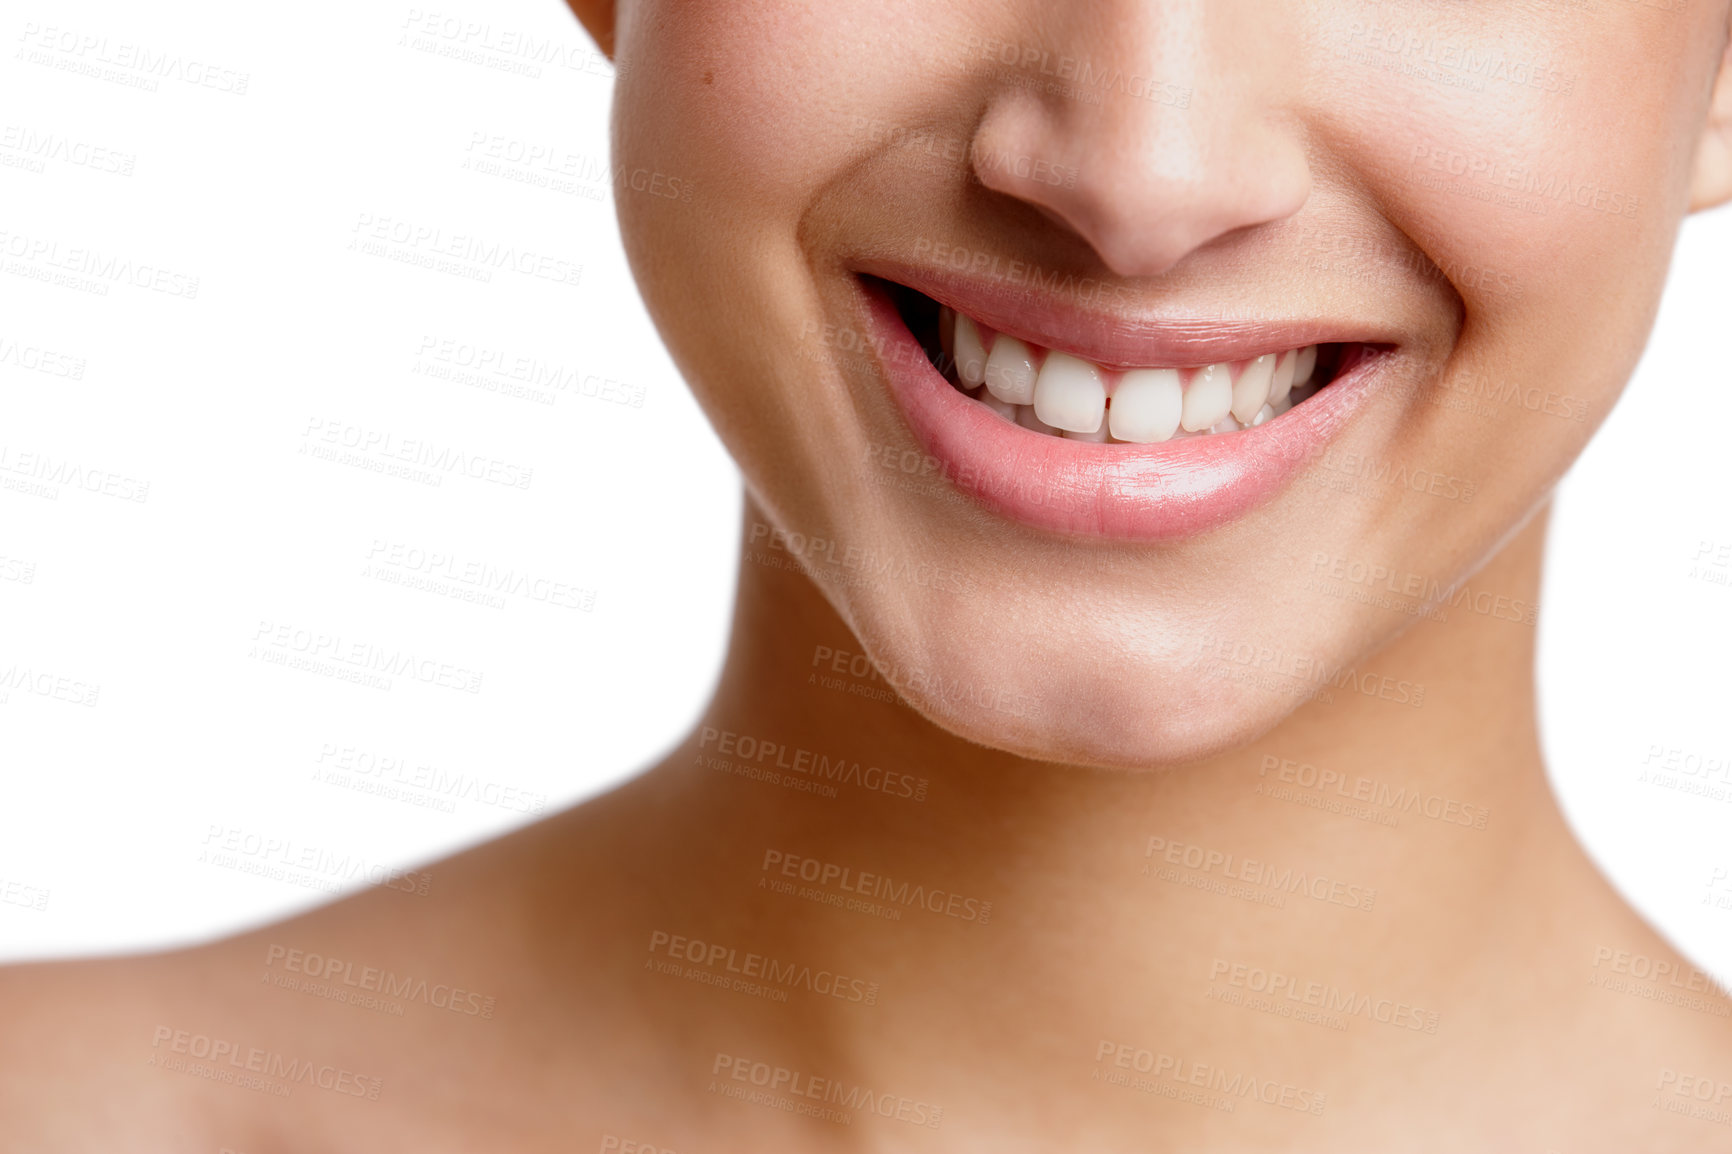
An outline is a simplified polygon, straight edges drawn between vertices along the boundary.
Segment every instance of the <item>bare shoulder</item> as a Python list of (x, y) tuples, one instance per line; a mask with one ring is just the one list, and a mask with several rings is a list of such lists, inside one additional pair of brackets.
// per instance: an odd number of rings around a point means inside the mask
[(430, 866), (410, 885), (383, 885), (285, 921), (193, 949), (143, 956), (0, 968), (0, 1151), (235, 1151), (250, 1154), (288, 1149), (365, 1150), (413, 1141), (420, 1150), (564, 1148), (600, 1114), (618, 1113), (620, 1091), (638, 1081), (613, 1039), (645, 1037), (617, 945), (636, 929), (621, 923), (619, 888), (592, 874), (584, 849), (571, 856), (571, 829), (555, 819)]
[(199, 1096), (192, 1087), (166, 1083), (158, 1076), (150, 1039), (158, 1021), (171, 1014), (174, 963), (157, 957), (31, 963), (0, 969), (0, 1071), (0, 1149), (49, 1152), (112, 1149), (185, 1149), (184, 1141), (198, 1138)]

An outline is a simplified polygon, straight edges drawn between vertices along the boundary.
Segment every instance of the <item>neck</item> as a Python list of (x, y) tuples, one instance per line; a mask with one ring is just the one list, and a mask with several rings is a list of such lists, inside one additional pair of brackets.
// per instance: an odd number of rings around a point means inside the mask
[[(1532, 910), (1601, 900), (1547, 788), (1534, 722), (1534, 628), (1508, 605), (1537, 602), (1545, 515), (1537, 516), (1488, 562), (1444, 620), (1422, 620), (1250, 745), (1190, 764), (1127, 773), (1034, 762), (959, 740), (897, 702), (840, 619), (804, 576), (745, 557), (733, 641), (718, 691), (696, 734), (653, 780), (691, 855), (681, 879), (712, 878), (692, 905), (695, 932), (738, 938), (740, 948), (880, 984), (875, 1008), (850, 1018), (783, 1017), (761, 1037), (762, 1060), (862, 1070), (896, 1093), (942, 1103), (951, 1062), (1015, 1088), (1035, 1078), (1147, 1077), (1178, 1062), (1204, 1063), (1325, 1093), (1349, 1085), (1345, 1067), (1388, 1057), (1354, 1039), (1435, 1040), (1435, 1024), (1488, 1003), (1462, 990), (1463, 973), (1535, 950)], [(1269, 1037), (1256, 998), (1324, 1019)]]

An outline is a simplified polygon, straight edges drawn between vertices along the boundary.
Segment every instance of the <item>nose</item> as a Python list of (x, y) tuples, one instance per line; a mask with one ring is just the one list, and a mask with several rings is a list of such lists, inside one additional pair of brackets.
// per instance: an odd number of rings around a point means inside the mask
[(1297, 118), (1282, 105), (1301, 79), (1299, 58), (1287, 48), (1297, 40), (1282, 29), (1291, 7), (1271, 0), (1095, 0), (1088, 4), (1043, 5), (1038, 35), (979, 39), (979, 62), (993, 79), (992, 93), (971, 145), (971, 165), (984, 186), (1029, 204), (1085, 240), (1111, 270), (1125, 277), (1156, 277), (1221, 236), (1292, 216), (1310, 195), (1311, 177)]

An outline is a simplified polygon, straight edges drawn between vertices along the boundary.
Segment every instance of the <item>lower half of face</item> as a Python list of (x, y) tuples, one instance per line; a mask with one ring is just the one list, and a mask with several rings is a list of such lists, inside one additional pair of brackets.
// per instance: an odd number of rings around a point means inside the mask
[(1296, 689), (1363, 659), (1414, 619), (1405, 609), (1447, 596), (1546, 495), (1618, 395), (1651, 324), (1725, 27), (1726, 12), (1613, 3), (1555, 13), (1361, 4), (1111, 2), (1072, 12), (1030, 2), (947, 6), (831, 0), (813, 9), (734, 3), (631, 4), (622, 10), (615, 172), (660, 175), (617, 188), (628, 251), (653, 316), (767, 516), (747, 543), (802, 564), (912, 704), (952, 732), (1029, 757), (1101, 765), (1153, 765), (1230, 748), (1274, 726), (1304, 698)]

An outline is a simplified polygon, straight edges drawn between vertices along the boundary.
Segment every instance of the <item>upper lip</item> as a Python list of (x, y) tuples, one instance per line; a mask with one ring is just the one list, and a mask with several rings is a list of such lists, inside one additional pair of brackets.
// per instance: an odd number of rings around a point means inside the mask
[[(1141, 302), (1141, 294), (1116, 281), (1102, 278), (1070, 277), (1073, 292), (1065, 293), (1034, 283), (1030, 276), (1037, 266), (1008, 260), (999, 262), (1000, 275), (986, 275), (887, 259), (855, 261), (857, 272), (905, 286), (996, 330), (1033, 344), (1062, 351), (1108, 368), (1182, 367), (1241, 361), (1308, 345), (1336, 343), (1400, 344), (1399, 334), (1373, 319), (1221, 316), (1205, 316), (1161, 310)], [(1040, 269), (1041, 279), (1065, 283), (1065, 278)], [(1092, 303), (1106, 298), (1108, 303), (1081, 304), (1085, 284)]]

